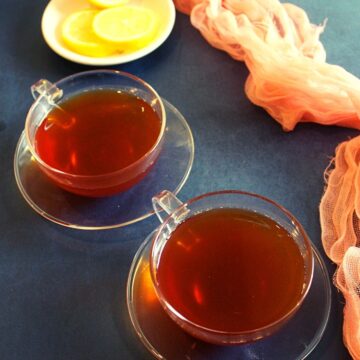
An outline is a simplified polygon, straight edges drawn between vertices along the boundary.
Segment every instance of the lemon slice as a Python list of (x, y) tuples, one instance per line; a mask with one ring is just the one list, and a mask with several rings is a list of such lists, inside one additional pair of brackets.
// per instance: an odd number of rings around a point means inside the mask
[(106, 8), (123, 5), (127, 3), (130, 0), (89, 0), (90, 3), (98, 7), (102, 8)]
[(157, 18), (154, 12), (147, 8), (134, 6), (121, 6), (119, 7), (109, 8), (101, 11), (94, 17), (93, 24), (93, 28), (94, 32), (97, 36), (105, 41), (118, 45), (118, 48), (125, 50), (144, 47), (153, 40), (157, 29)]
[(115, 47), (101, 39), (95, 34), (92, 28), (92, 25), (94, 18), (99, 12), (98, 10), (82, 10), (71, 14), (66, 18), (62, 24), (61, 31), (62, 38), (68, 48), (80, 54), (95, 57), (101, 57), (110, 55), (116, 51)]

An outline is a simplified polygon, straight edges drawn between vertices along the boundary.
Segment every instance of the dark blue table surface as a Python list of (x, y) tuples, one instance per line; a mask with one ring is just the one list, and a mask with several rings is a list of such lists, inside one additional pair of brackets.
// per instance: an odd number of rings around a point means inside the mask
[[(26, 114), (32, 102), (29, 86), (42, 77), (55, 81), (67, 75), (90, 69), (63, 59), (49, 49), (41, 36), (40, 25), (41, 17), (46, 4), (46, 0), (1, 0), (0, 8), (0, 224), (0, 360), (110, 359), (151, 359), (132, 331), (126, 310), (125, 287), (130, 264), (137, 249), (148, 233), (157, 226), (157, 219), (153, 217), (129, 227), (104, 231), (82, 231), (65, 228), (47, 221), (32, 210), (23, 199), (16, 185), (13, 173), (13, 156), (16, 144), (23, 127)], [(260, 193), (273, 199), (286, 207), (301, 221), (312, 240), (322, 254), (318, 208), (324, 185), (323, 173), (338, 143), (356, 135), (357, 131), (336, 127), (324, 127), (313, 124), (300, 125), (292, 133), (284, 133), (276, 122), (246, 99), (243, 88), (247, 73), (244, 64), (209, 46), (191, 25), (187, 16), (178, 13), (175, 26), (169, 39), (158, 49), (144, 58), (127, 64), (111, 67), (130, 72), (141, 77), (155, 87), (161, 95), (178, 108), (186, 118), (193, 132), (195, 143), (195, 162), (189, 178), (179, 195), (180, 199), (187, 199), (201, 193), (219, 189), (234, 188)], [(356, 1), (316, 0), (311, 2), (294, 1), (306, 9), (313, 23), (319, 23), (328, 17), (328, 24), (322, 39), (328, 53), (328, 62), (340, 64), (359, 77), (360, 43), (358, 39), (360, 28), (358, 17), (360, 3)], [(330, 320), (324, 338), (309, 359), (350, 359), (342, 341), (342, 321), (343, 299), (333, 287), (333, 303)], [(335, 269), (330, 260), (325, 259), (331, 276)]]

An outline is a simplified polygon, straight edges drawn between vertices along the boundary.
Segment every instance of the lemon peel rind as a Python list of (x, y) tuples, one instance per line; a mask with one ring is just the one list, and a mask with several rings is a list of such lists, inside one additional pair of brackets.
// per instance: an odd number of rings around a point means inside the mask
[(107, 4), (107, 1), (101, 0), (88, 0), (90, 4), (91, 4), (101, 9), (112, 8), (114, 7), (126, 5), (129, 1), (130, 0), (126, 0), (110, 1)]

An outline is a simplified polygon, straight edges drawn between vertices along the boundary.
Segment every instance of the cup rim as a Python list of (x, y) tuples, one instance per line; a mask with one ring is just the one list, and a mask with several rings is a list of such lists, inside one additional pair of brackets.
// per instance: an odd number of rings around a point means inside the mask
[(93, 175), (75, 174), (60, 170), (48, 164), (39, 156), (30, 140), (29, 127), (31, 120), (31, 116), (34, 110), (41, 100), (42, 96), (39, 96), (32, 104), (26, 116), (25, 125), (25, 136), (27, 145), (32, 155), (39, 164), (45, 168), (56, 174), (70, 178), (83, 179), (101, 179), (117, 175), (128, 171), (135, 167), (142, 162), (154, 152), (158, 148), (162, 141), (165, 133), (166, 125), (166, 111), (161, 97), (153, 87), (145, 81), (134, 75), (124, 71), (107, 69), (101, 69), (97, 70), (92, 70), (75, 73), (65, 77), (53, 83), (56, 87), (74, 78), (88, 75), (104, 73), (117, 75), (129, 78), (140, 83), (152, 92), (159, 101), (161, 112), (161, 126), (159, 134), (155, 142), (149, 150), (142, 156), (134, 162), (121, 169), (106, 173)]
[[(314, 256), (312, 248), (312, 243), (306, 232), (301, 224), (291, 212), (273, 200), (262, 195), (250, 192), (239, 190), (220, 190), (206, 193), (195, 197), (185, 202), (171, 213), (158, 228), (153, 237), (149, 255), (150, 272), (154, 288), (159, 301), (169, 314), (179, 319), (183, 322), (192, 327), (204, 332), (211, 333), (212, 335), (233, 337), (238, 336), (248, 336), (256, 333), (260, 333), (280, 325), (294, 314), (300, 308), (308, 293), (313, 280), (314, 268)], [(206, 197), (221, 195), (227, 195), (230, 194), (235, 194), (253, 197), (264, 201), (274, 206), (286, 215), (300, 232), (304, 240), (309, 255), (308, 264), (309, 262), (308, 274), (304, 280), (305, 287), (300, 297), (294, 306), (280, 318), (264, 326), (255, 329), (238, 331), (231, 331), (212, 329), (196, 323), (190, 320), (180, 313), (167, 301), (156, 280), (156, 272), (153, 261), (153, 254), (155, 246), (161, 232), (165, 229), (175, 212), (179, 211), (189, 205)]]

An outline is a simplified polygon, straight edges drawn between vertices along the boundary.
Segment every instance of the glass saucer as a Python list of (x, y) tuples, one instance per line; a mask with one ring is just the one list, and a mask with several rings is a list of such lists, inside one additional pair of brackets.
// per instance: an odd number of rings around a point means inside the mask
[(185, 119), (178, 110), (167, 101), (163, 99), (167, 117), (167, 126), (165, 132), (163, 149), (156, 163), (150, 173), (139, 183), (127, 191), (113, 196), (102, 198), (88, 198), (69, 193), (54, 185), (42, 172), (33, 158), (27, 146), (24, 131), (20, 138), (15, 152), (14, 163), (15, 178), (22, 194), (31, 207), (41, 215), (54, 222), (68, 227), (93, 230), (119, 227), (131, 224), (144, 219), (153, 214), (151, 199), (153, 195), (164, 189), (168, 189), (176, 194), (180, 191), (188, 177), (193, 164), (194, 152), (194, 144), (191, 131)]
[(180, 359), (195, 360), (260, 359), (264, 360), (271, 359), (287, 359), (298, 360), (306, 358), (318, 344), (324, 333), (329, 317), (331, 305), (331, 283), (324, 263), (320, 255), (314, 246), (314, 275), (312, 284), (308, 294), (302, 306), (292, 319), (282, 328), (270, 337), (248, 344), (229, 346), (221, 346), (209, 344), (193, 338), (176, 325), (164, 311), (156, 296), (152, 283), (148, 261), (152, 238), (154, 233), (148, 236), (139, 249), (134, 258), (129, 274), (127, 286), (127, 305), (131, 321), (136, 332), (142, 342), (155, 358), (173, 360)]

